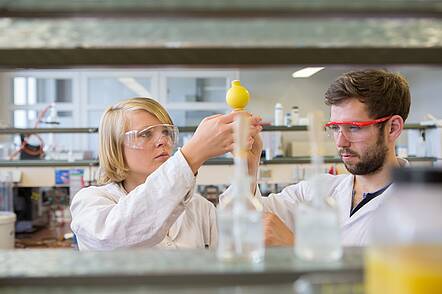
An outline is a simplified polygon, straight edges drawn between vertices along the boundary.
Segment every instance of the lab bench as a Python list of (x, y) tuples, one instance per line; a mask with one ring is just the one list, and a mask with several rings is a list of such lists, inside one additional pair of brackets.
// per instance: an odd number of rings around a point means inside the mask
[(53, 225), (48, 225), (44, 228), (40, 228), (34, 232), (31, 232), (16, 234), (15, 241), (15, 248), (70, 248), (74, 246), (71, 238), (65, 238), (72, 234), (70, 224), (66, 223), (67, 224)]

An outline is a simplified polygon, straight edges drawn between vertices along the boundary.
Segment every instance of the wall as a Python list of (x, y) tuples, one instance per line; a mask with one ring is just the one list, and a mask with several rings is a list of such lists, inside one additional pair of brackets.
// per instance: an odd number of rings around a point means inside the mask
[(300, 115), (305, 116), (307, 112), (320, 109), (324, 111), (327, 117), (329, 112), (328, 107), (323, 104), (323, 95), (329, 85), (342, 71), (331, 69), (326, 70), (306, 79), (293, 79), (290, 75), (301, 67), (290, 67), (288, 68), (248, 69), (240, 69), (240, 76), (241, 82), (251, 91), (251, 101), (249, 104), (249, 110), (254, 113), (261, 115), (265, 121), (273, 122), (274, 105), (277, 101), (282, 104), (285, 112), (290, 111), (291, 107), (297, 105), (300, 109)]
[(426, 114), (430, 113), (437, 118), (442, 119), (442, 67), (399, 67), (393, 69), (398, 69), (401, 73), (405, 75), (409, 82), (411, 91), (412, 100), (412, 104), (409, 117), (408, 122), (418, 122), (426, 119)]

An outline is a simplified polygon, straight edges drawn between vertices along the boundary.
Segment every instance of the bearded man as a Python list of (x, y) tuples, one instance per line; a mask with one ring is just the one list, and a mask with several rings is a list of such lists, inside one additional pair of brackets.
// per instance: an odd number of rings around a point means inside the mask
[[(330, 121), (325, 126), (335, 143), (342, 161), (350, 174), (334, 175), (323, 174), (321, 181), (328, 196), (334, 198), (338, 207), (342, 236), (341, 242), (345, 246), (363, 246), (370, 243), (369, 232), (373, 222), (374, 212), (392, 192), (392, 184), (390, 176), (391, 169), (409, 164), (403, 159), (397, 158), (395, 154), (395, 143), (402, 131), (410, 108), (410, 95), (408, 83), (401, 75), (383, 70), (364, 70), (345, 73), (333, 82), (325, 94), (325, 103), (330, 106)], [(297, 184), (288, 186), (280, 193), (261, 198), (258, 191), (253, 191), (262, 203), (266, 212), (264, 223), (266, 245), (292, 245), (296, 238), (294, 234), (294, 214), (299, 201), (308, 201), (319, 195), (313, 195), (312, 182), (303, 181)], [(259, 162), (259, 148), (263, 147), (257, 135), (253, 146), (256, 162)], [(256, 182), (257, 165), (249, 165), (249, 173)], [(248, 162), (253, 162), (250, 157)]]

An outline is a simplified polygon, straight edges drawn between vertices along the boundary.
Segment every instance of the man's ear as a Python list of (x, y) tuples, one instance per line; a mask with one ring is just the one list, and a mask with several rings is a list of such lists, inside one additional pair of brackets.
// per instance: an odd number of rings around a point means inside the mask
[(401, 116), (397, 115), (393, 115), (390, 119), (388, 124), (387, 125), (388, 129), (387, 130), (388, 137), (390, 140), (391, 141), (396, 141), (397, 139), (401, 134), (404, 126), (404, 122)]

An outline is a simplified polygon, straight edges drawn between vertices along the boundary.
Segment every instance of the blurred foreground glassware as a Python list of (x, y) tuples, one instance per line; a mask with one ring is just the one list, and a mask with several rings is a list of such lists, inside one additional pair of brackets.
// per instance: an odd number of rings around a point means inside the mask
[(370, 294), (381, 293), (442, 293), (442, 169), (430, 168), (403, 168), (393, 171), (394, 194), (385, 201), (384, 205), (379, 208), (375, 217), (371, 236), (373, 245), (366, 251), (366, 293)]
[(219, 232), (219, 239), (217, 251), (217, 255), (220, 260), (227, 261), (246, 261), (254, 263), (260, 263), (264, 258), (265, 249), (264, 244), (264, 236), (262, 216), (262, 206), (260, 202), (251, 195), (247, 161), (247, 144), (249, 136), (249, 116), (245, 113), (239, 113), (236, 118), (235, 141), (235, 157), (234, 176), (231, 191), (220, 204), (217, 212)]
[(333, 199), (326, 195), (326, 189), (323, 184), (322, 178), (323, 174), (322, 170), (324, 149), (323, 116), (321, 112), (309, 113), (309, 133), (311, 145), (312, 162), (314, 170), (314, 175), (311, 180), (312, 192), (312, 197), (311, 201), (303, 201), (298, 204), (295, 215), (295, 244), (294, 249), (296, 256), (304, 260), (319, 262), (338, 261), (342, 256), (341, 236), (339, 220), (337, 208)]

